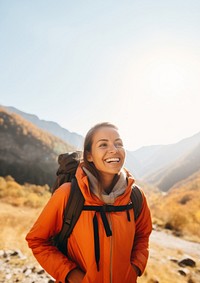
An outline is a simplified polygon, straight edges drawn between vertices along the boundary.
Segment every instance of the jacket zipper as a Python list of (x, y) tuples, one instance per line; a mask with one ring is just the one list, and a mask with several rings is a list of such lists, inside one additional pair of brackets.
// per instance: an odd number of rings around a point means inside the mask
[[(112, 274), (113, 276), (112, 271), (112, 264), (113, 256), (112, 258), (113, 246), (113, 236), (114, 235), (110, 236), (110, 283), (112, 283)], [(112, 227), (111, 216), (109, 212), (108, 214), (108, 220), (110, 227), (110, 228), (112, 232)]]

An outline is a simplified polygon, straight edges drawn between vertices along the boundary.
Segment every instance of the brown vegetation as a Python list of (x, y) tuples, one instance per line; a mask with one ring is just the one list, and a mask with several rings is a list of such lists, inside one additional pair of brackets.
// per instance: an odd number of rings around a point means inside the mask
[(59, 154), (74, 150), (74, 148), (60, 139), (38, 128), (31, 123), (22, 118), (20, 115), (15, 114), (11, 114), (0, 108), (0, 176), (4, 176), (9, 175), (13, 176), (18, 183), (24, 184), (25, 182), (40, 185), (47, 185), (52, 186), (55, 180), (57, 167), (58, 167), (57, 160)]
[(10, 204), (14, 206), (22, 206), (34, 208), (40, 208), (46, 203), (50, 196), (49, 187), (48, 185), (41, 186), (28, 184), (29, 183), (22, 185), (18, 184), (11, 176), (8, 176), (4, 178), (0, 176), (0, 198), (2, 202)]
[(151, 203), (151, 209), (153, 217), (154, 223), (162, 226), (173, 231), (177, 235), (179, 235), (185, 238), (189, 238), (200, 242), (200, 200), (200, 171), (191, 176), (187, 179), (178, 183), (170, 189), (168, 193), (159, 196), (155, 203)]
[(1, 107), (0, 108), (0, 126), (1, 132), (7, 132), (14, 133), (15, 136), (21, 139), (22, 136), (26, 136), (29, 140), (38, 140), (38, 142), (42, 144), (43, 148), (46, 149), (51, 148), (56, 154), (60, 154), (60, 153), (69, 151), (74, 149), (73, 147), (65, 143), (65, 142), (58, 138), (45, 131), (40, 129), (34, 125), (30, 122), (26, 120), (19, 115), (12, 113), (12, 114), (5, 110), (5, 108)]

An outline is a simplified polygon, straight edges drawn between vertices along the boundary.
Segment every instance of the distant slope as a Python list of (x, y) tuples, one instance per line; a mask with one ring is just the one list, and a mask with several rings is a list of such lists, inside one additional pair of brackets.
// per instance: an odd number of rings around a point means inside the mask
[(135, 177), (140, 175), (140, 171), (141, 163), (137, 160), (139, 159), (136, 159), (132, 151), (127, 151), (126, 154), (125, 166)]
[(170, 189), (173, 185), (182, 180), (187, 178), (191, 175), (200, 170), (200, 142), (194, 149), (187, 154), (185, 155), (181, 158), (172, 163), (168, 166), (166, 168), (162, 169), (157, 173), (153, 175), (146, 179), (149, 182), (154, 184), (158, 187), (163, 191), (166, 191)]
[(57, 169), (57, 156), (61, 153), (74, 150), (72, 146), (67, 144), (60, 139), (38, 128), (34, 125), (24, 119), (20, 115), (8, 113), (4, 108), (0, 108), (0, 175), (2, 176), (11, 175), (17, 182), (22, 183), (27, 182), (40, 185), (47, 184), (52, 185), (55, 179), (55, 173)]
[(200, 142), (200, 132), (192, 136), (184, 139), (176, 143), (168, 145), (162, 145), (143, 147), (131, 153), (132, 156), (135, 160), (136, 167), (135, 170), (138, 174), (137, 177), (142, 178), (149, 180), (151, 175), (156, 173), (163, 168), (165, 168), (180, 158), (181, 158), (193, 150)]
[(22, 116), (25, 119), (29, 121), (41, 129), (47, 131), (52, 134), (61, 139), (67, 143), (70, 144), (77, 149), (82, 149), (83, 141), (83, 137), (80, 135), (76, 133), (69, 132), (68, 130), (63, 128), (58, 124), (54, 122), (50, 121), (47, 121), (39, 119), (36, 115), (26, 113), (17, 109), (13, 107), (2, 106), (5, 108), (9, 111), (9, 112), (18, 114)]

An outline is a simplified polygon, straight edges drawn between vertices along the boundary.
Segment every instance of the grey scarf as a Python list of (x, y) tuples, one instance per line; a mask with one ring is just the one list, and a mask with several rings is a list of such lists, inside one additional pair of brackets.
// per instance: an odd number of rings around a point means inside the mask
[(87, 176), (88, 176), (90, 188), (91, 192), (97, 196), (99, 198), (105, 203), (108, 204), (113, 204), (115, 200), (118, 196), (123, 194), (125, 192), (127, 185), (126, 174), (124, 170), (121, 170), (120, 175), (120, 176), (117, 182), (110, 193), (108, 195), (105, 191), (101, 191), (99, 190), (98, 181), (94, 175), (88, 170), (84, 167), (83, 169)]

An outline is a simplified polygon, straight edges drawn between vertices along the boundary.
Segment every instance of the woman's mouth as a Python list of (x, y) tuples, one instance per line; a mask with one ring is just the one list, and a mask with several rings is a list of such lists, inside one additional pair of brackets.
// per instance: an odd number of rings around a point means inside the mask
[(115, 163), (120, 161), (120, 159), (118, 158), (107, 158), (109, 159), (105, 159), (105, 162), (109, 163), (113, 163), (114, 162)]

